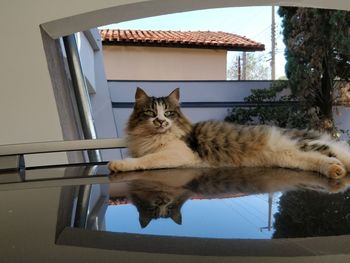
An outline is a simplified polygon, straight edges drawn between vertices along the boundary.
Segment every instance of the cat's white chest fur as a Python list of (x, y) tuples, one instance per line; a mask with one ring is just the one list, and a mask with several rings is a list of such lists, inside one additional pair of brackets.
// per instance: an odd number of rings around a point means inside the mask
[(137, 136), (129, 136), (128, 140), (127, 141), (129, 150), (129, 154), (133, 157), (138, 157), (143, 156), (147, 154), (158, 152), (163, 150), (167, 148), (171, 145), (173, 145), (179, 143), (183, 143), (177, 137), (170, 133), (166, 133), (168, 134), (159, 134), (152, 136), (147, 136), (143, 137)]

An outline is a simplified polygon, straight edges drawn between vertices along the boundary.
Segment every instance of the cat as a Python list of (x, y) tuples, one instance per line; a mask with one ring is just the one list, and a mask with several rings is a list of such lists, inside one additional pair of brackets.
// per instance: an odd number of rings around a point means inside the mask
[(116, 198), (125, 197), (136, 207), (139, 214), (139, 221), (141, 228), (145, 228), (151, 221), (160, 218), (169, 218), (177, 224), (182, 225), (182, 216), (181, 209), (185, 202), (192, 198), (210, 199), (215, 198), (278, 192), (285, 192), (299, 190), (309, 190), (328, 194), (344, 192), (349, 188), (350, 182), (350, 177), (346, 177), (339, 180), (329, 180), (311, 172), (300, 172), (295, 170), (278, 168), (241, 168), (237, 169), (227, 168), (210, 168), (198, 169), (184, 168), (180, 172), (174, 169), (151, 170), (140, 172), (132, 172), (120, 174), (111, 178), (110, 189), (110, 199)]
[(127, 125), (127, 147), (132, 158), (121, 160), (110, 161), (107, 166), (112, 173), (125, 171), (166, 168), (204, 167), (279, 167), (305, 170), (318, 172), (329, 178), (337, 179), (343, 177), (350, 169), (350, 148), (347, 143), (334, 140), (329, 135), (310, 130), (285, 129), (277, 127), (262, 125), (248, 126), (219, 121), (206, 121), (192, 124), (182, 112), (180, 108), (180, 92), (178, 88), (165, 97), (149, 97), (143, 89), (137, 87), (135, 95), (135, 105)]

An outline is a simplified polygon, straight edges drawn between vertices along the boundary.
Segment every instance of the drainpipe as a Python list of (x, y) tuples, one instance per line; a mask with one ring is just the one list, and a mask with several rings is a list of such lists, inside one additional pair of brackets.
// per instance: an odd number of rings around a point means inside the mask
[[(77, 106), (80, 118), (85, 139), (97, 139), (91, 107), (87, 86), (83, 72), (79, 54), (76, 41), (74, 34), (67, 36), (63, 37), (63, 41), (65, 48), (69, 68), (72, 79), (74, 92), (76, 98)], [(87, 151), (90, 162), (101, 162), (102, 160), (101, 155), (99, 150), (91, 150)]]

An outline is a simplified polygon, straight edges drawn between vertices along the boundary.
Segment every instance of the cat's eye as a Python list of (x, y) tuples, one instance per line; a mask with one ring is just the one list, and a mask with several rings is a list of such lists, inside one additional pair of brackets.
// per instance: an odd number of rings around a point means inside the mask
[(155, 117), (155, 112), (151, 111), (152, 110), (148, 110), (143, 112), (144, 114), (145, 115), (151, 117)]
[(175, 114), (174, 111), (166, 111), (164, 114), (165, 117), (169, 117), (174, 115)]

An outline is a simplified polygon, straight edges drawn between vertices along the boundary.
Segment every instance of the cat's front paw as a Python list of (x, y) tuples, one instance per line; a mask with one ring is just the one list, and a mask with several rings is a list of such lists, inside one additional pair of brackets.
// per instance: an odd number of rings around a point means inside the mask
[(127, 167), (126, 167), (127, 165), (125, 164), (125, 160), (116, 160), (114, 161), (110, 161), (108, 164), (108, 168), (112, 173), (116, 173), (120, 172), (127, 171)]
[(120, 166), (119, 163), (121, 161), (111, 161), (109, 162), (108, 162), (107, 166), (111, 173), (114, 173), (119, 172), (119, 171), (118, 167)]
[(131, 159), (119, 160), (110, 161), (108, 164), (108, 169), (113, 173), (123, 172), (128, 171), (137, 170), (137, 169), (134, 164), (132, 157)]
[(346, 174), (346, 170), (344, 166), (339, 160), (335, 158), (331, 158), (332, 160), (322, 165), (322, 172), (328, 177), (334, 179), (338, 179), (344, 177)]

